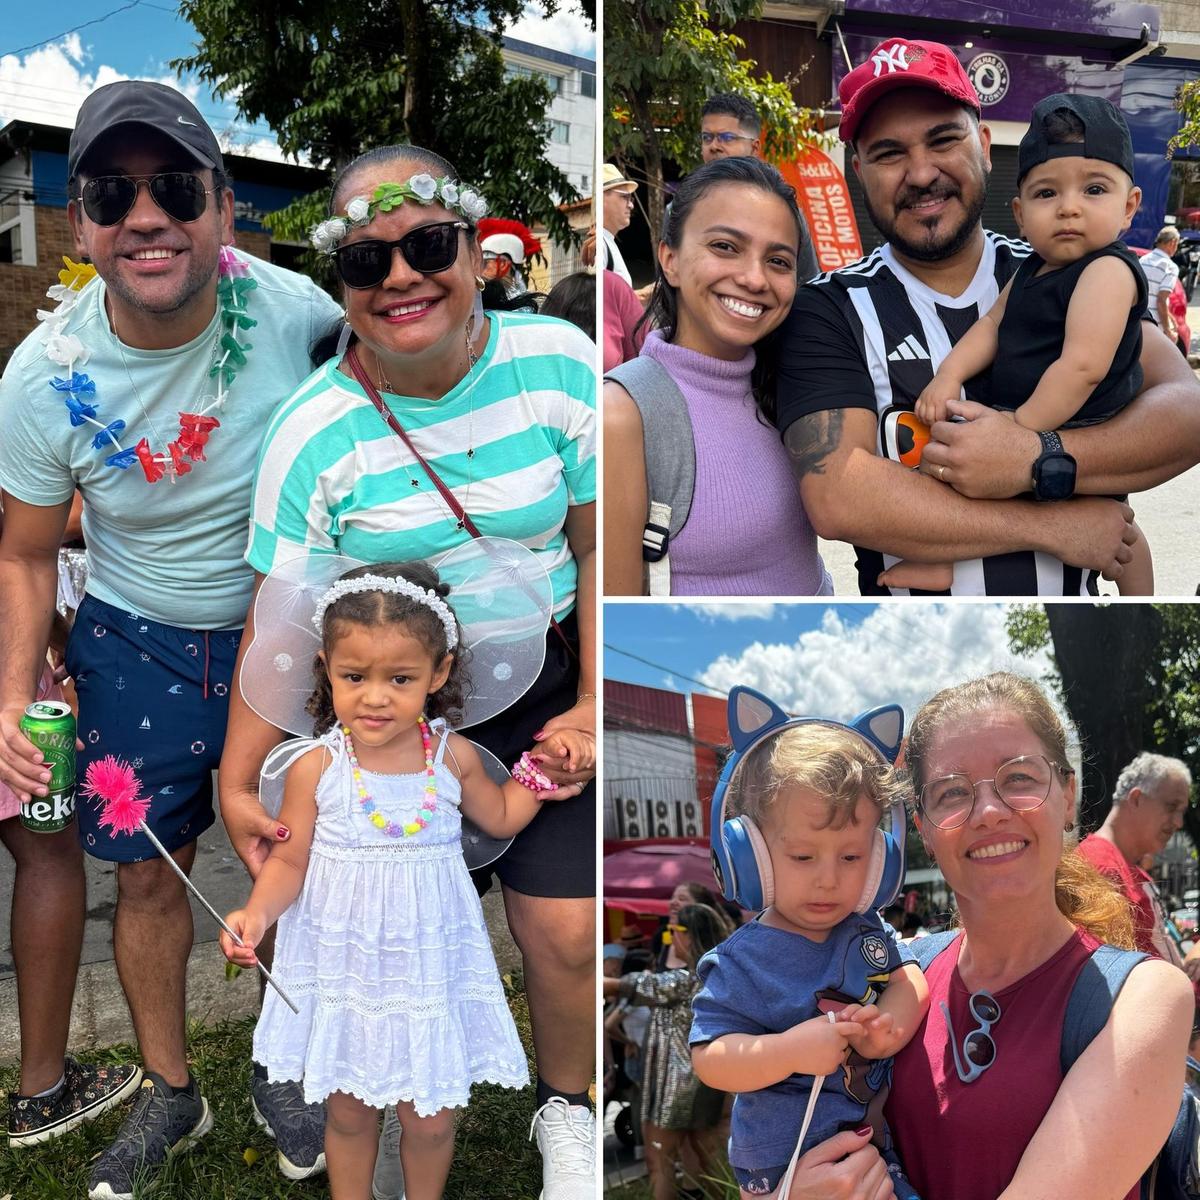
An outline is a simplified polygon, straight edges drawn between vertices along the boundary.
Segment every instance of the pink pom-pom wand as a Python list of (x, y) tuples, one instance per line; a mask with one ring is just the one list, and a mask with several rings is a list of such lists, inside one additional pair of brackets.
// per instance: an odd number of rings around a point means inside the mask
[[(221, 927), (241, 946), (245, 943), (222, 918), (196, 887), (149, 827), (146, 820), (150, 806), (150, 798), (141, 796), (142, 785), (133, 767), (122, 759), (109, 755), (88, 765), (81, 793), (85, 798), (99, 800), (101, 807), (100, 826), (110, 828), (110, 836), (115, 838), (118, 833), (128, 835), (138, 832), (143, 833), (189, 891)], [(298, 1012), (296, 1005), (260, 962), (256, 964), (264, 977), (294, 1012)]]

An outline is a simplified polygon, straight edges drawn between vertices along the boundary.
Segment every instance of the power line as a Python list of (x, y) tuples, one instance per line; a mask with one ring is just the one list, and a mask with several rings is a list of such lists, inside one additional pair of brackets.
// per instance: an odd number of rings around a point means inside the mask
[(144, 5), (165, 12), (172, 13), (176, 11), (156, 4), (147, 3), (147, 0), (129, 0), (131, 1), (100, 16), (38, 42), (9, 51), (0, 52), (0, 57), (10, 54), (15, 56), (62, 39), (84, 28), (101, 23), (121, 13)]

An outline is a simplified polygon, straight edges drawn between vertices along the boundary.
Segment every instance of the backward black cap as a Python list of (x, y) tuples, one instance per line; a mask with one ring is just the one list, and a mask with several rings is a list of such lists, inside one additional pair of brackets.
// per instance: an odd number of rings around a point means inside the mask
[(195, 106), (177, 89), (151, 81), (125, 80), (102, 86), (91, 93), (81, 105), (70, 140), (68, 156), (68, 177), (74, 179), (95, 142), (116, 128), (124, 126), (141, 126), (155, 129), (179, 145), (201, 166), (223, 170), (222, 155), (215, 136)]
[[(1087, 157), (1117, 165), (1133, 179), (1134, 165), (1131, 137), (1123, 115), (1111, 102), (1100, 97), (1079, 94), (1062, 93), (1049, 96), (1038, 102), (1033, 111), (1029, 129), (1018, 147), (1018, 186), (1031, 169), (1053, 158), (1069, 156)], [(1065, 110), (1077, 117), (1084, 127), (1084, 142), (1051, 144), (1046, 141), (1043, 119), (1059, 110)]]

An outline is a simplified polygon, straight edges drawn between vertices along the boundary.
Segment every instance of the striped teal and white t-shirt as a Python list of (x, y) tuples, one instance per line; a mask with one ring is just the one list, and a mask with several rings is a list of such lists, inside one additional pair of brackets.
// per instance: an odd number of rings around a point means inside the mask
[[(511, 538), (539, 554), (552, 582), (556, 617), (567, 615), (574, 605), (577, 569), (563, 530), (568, 507), (595, 501), (595, 346), (575, 325), (531, 314), (490, 313), (490, 338), (476, 368), (449, 393), (436, 401), (384, 393), (384, 400), (419, 451), (485, 535)], [(359, 385), (330, 361), (308, 378), (272, 415), (263, 441), (254, 486), (247, 562), (262, 574), (299, 553), (341, 553), (370, 563), (429, 557), (470, 540), (422, 468), (374, 408)]]

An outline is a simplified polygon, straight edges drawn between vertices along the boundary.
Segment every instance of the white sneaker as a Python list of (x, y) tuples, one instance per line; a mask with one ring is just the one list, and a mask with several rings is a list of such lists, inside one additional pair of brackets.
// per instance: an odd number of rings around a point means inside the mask
[(385, 1110), (372, 1182), (372, 1200), (404, 1200), (404, 1183), (399, 1151), (401, 1129), (395, 1107), (388, 1105)]
[(543, 1159), (543, 1187), (540, 1200), (595, 1200), (596, 1192), (595, 1159), (596, 1116), (585, 1106), (571, 1106), (565, 1099), (555, 1096), (537, 1110), (531, 1123), (530, 1138), (536, 1137), (538, 1147)]

